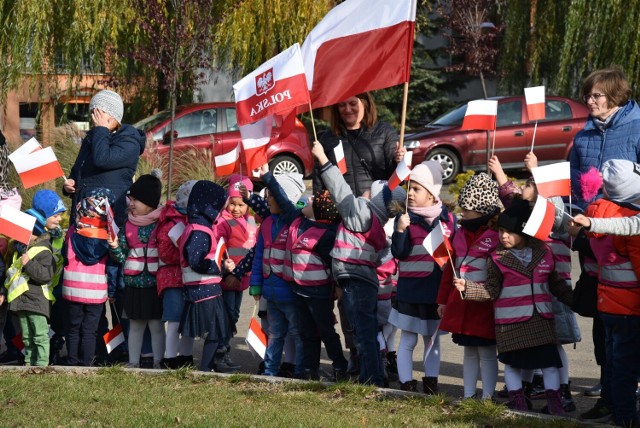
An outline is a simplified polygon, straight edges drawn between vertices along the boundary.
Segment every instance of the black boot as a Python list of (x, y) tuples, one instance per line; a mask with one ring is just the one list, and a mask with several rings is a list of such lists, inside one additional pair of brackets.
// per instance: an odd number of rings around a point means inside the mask
[(423, 392), (428, 395), (434, 395), (438, 393), (438, 378), (436, 377), (424, 377), (422, 378), (423, 386)]
[(282, 363), (279, 370), (278, 375), (280, 377), (291, 378), (295, 378), (295, 365), (291, 363)]
[(413, 392), (417, 392), (417, 380), (409, 380), (411, 381), (403, 382), (399, 382), (400, 386), (400, 390), (405, 391)]
[(570, 387), (571, 381), (569, 383), (560, 385), (560, 389), (562, 401), (562, 406), (565, 412), (572, 412), (576, 410), (576, 406), (573, 399)]
[(522, 380), (522, 384), (523, 388), (522, 388), (526, 403), (529, 411), (530, 411), (534, 408), (533, 407), (531, 399), (531, 394), (533, 389), (533, 385), (531, 382), (523, 381)]

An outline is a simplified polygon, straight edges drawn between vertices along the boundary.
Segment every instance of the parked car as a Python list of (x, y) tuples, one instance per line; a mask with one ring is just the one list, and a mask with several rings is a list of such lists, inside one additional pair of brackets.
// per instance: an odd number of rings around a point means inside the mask
[[(174, 152), (194, 147), (208, 150), (213, 149), (214, 157), (226, 153), (234, 149), (241, 139), (236, 117), (235, 103), (230, 102), (218, 102), (183, 105), (176, 107), (174, 126)], [(267, 149), (267, 157), (271, 171), (275, 174), (296, 172), (308, 176), (313, 172), (313, 157), (311, 153), (308, 135), (304, 126), (296, 117), (292, 132), (285, 136), (281, 136), (283, 123), (279, 118), (274, 121), (270, 142)], [(171, 110), (165, 110), (142, 120), (133, 125), (147, 133), (147, 144), (161, 154), (168, 153)], [(246, 175), (248, 171), (242, 150), (241, 152), (242, 172)]]
[[(428, 124), (425, 128), (406, 135), (405, 140), (406, 149), (413, 151), (413, 166), (425, 160), (435, 160), (441, 163), (444, 173), (443, 181), (449, 184), (462, 169), (486, 170), (487, 136), (486, 131), (460, 130), (466, 110), (467, 104), (457, 107)], [(567, 160), (576, 133), (583, 128), (589, 111), (583, 104), (567, 98), (548, 96), (545, 101), (546, 119), (538, 121), (534, 149), (540, 165)], [(524, 157), (531, 149), (534, 126), (535, 122), (529, 122), (524, 96), (492, 97), (498, 102), (497, 117), (497, 129), (495, 133), (495, 151), (504, 169), (522, 169)], [(491, 141), (494, 136), (491, 131)]]

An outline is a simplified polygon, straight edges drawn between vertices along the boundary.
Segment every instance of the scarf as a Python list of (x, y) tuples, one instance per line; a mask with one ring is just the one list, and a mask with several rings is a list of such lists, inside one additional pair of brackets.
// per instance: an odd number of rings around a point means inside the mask
[(493, 217), (499, 213), (500, 208), (495, 208), (493, 212), (474, 219), (461, 219), (458, 221), (460, 225), (470, 231), (475, 232), (481, 228), (481, 227), (486, 225), (491, 219)]
[(604, 131), (608, 126), (613, 117), (615, 116), (620, 109), (620, 107), (617, 107), (615, 111), (606, 118), (606, 119), (602, 120), (594, 116), (593, 115), (593, 119), (594, 123), (599, 130)]
[(424, 218), (427, 224), (431, 225), (435, 219), (439, 217), (442, 211), (442, 201), (438, 200), (434, 205), (427, 207), (408, 207), (409, 211), (419, 216)]
[(153, 223), (158, 221), (161, 212), (165, 206), (161, 205), (153, 211), (145, 215), (139, 216), (135, 216), (130, 213), (128, 215), (128, 219), (133, 225), (138, 226), (146, 226)]
[(526, 266), (531, 262), (532, 258), (532, 248), (530, 247), (525, 247), (521, 249), (517, 249), (511, 248), (509, 251), (525, 266)]

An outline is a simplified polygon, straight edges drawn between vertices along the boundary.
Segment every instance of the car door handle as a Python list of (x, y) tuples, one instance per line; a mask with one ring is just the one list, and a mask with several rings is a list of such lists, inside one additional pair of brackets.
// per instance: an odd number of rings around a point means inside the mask
[(515, 131), (514, 134), (514, 136), (524, 136), (524, 131)]
[(570, 126), (564, 126), (563, 128), (562, 126), (562, 131), (564, 132), (568, 132), (571, 131), (572, 127)]

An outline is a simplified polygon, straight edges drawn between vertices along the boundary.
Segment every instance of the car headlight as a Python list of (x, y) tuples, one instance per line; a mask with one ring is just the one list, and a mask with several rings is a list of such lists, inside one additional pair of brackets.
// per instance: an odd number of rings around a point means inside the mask
[(405, 148), (409, 150), (412, 150), (420, 147), (420, 141), (418, 140), (409, 140), (411, 141), (406, 141), (404, 144)]

